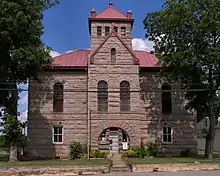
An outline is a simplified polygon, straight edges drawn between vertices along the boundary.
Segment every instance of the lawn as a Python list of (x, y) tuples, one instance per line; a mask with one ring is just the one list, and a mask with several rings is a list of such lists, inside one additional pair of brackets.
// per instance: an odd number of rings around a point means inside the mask
[(220, 156), (218, 155), (219, 156), (215, 156), (214, 159), (209, 160), (204, 158), (205, 157), (200, 156), (196, 157), (171, 157), (157, 158), (159, 157), (151, 158), (131, 158), (127, 159), (129, 163), (134, 164), (156, 164), (173, 163), (193, 163), (197, 162), (202, 163), (219, 163), (220, 165)]
[(105, 159), (93, 159), (89, 160), (86, 159), (82, 160), (52, 160), (38, 161), (34, 161), (22, 162), (20, 161), (13, 164), (9, 163), (5, 161), (1, 161), (0, 164), (0, 166), (33, 166), (46, 166), (44, 167), (51, 166), (64, 166), (81, 165), (91, 166), (94, 165), (105, 165), (109, 164), (109, 160)]
[(81, 165), (85, 165), (89, 166), (94, 165), (106, 165), (110, 163), (108, 159), (95, 159), (87, 160), (89, 159), (75, 160), (52, 160), (34, 161), (24, 161), (26, 162), (20, 161), (13, 164), (12, 163), (8, 163), (8, 154), (4, 149), (0, 148), (0, 166), (35, 166), (64, 166)]

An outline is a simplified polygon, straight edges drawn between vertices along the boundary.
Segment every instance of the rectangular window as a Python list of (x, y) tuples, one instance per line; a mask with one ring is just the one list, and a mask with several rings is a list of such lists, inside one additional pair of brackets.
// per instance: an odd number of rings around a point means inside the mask
[(56, 143), (60, 144), (58, 143), (63, 143), (63, 127), (61, 126), (54, 126), (53, 129), (53, 143), (58, 144)]
[(99, 26), (97, 28), (97, 36), (101, 36), (102, 34), (102, 28), (103, 27)]
[(121, 36), (126, 36), (126, 28), (125, 27), (121, 27)]
[(105, 29), (105, 36), (108, 36), (110, 33), (110, 27), (106, 26)]
[(118, 27), (114, 27), (114, 30), (117, 34), (118, 32)]
[(164, 126), (166, 127), (163, 127), (163, 143), (172, 143), (173, 139), (172, 138), (173, 135), (172, 132), (173, 134), (172, 127), (168, 126)]

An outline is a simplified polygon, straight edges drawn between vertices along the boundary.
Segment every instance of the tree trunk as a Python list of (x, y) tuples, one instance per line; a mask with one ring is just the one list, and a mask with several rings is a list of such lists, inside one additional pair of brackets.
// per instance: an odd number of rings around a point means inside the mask
[(212, 159), (213, 157), (213, 153), (214, 145), (216, 130), (216, 118), (214, 117), (210, 117), (210, 123), (208, 133), (206, 137), (205, 152), (205, 158)]
[[(18, 102), (18, 93), (17, 86), (16, 82), (12, 84), (11, 85), (11, 90), (12, 88), (11, 95), (11, 105), (10, 103), (9, 107), (10, 105), (9, 110), (10, 115), (15, 115), (13, 116), (17, 117), (17, 110), (18, 106), (17, 108)], [(9, 158), (9, 162), (14, 162), (18, 161), (18, 147), (16, 143), (16, 142), (11, 141), (10, 145)], [(15, 141), (18, 139), (14, 139)]]
[(14, 162), (18, 161), (18, 153), (17, 147), (16, 143), (15, 145), (12, 143), (11, 142), (10, 147), (9, 162)]

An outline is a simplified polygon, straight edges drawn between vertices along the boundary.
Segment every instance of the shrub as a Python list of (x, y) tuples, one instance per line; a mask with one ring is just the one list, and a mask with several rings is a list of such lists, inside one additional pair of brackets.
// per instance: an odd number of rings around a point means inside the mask
[(130, 158), (134, 158), (138, 157), (138, 153), (137, 155), (136, 151), (132, 150), (127, 150), (129, 151), (124, 152), (123, 156), (126, 157)]
[(86, 153), (85, 149), (85, 145), (83, 145), (79, 142), (75, 141), (72, 141), (69, 148), (69, 158), (72, 160), (76, 159), (80, 159), (82, 155), (82, 154)]
[(90, 156), (92, 158), (107, 158), (107, 152), (105, 152), (98, 150), (94, 150), (96, 151), (91, 151)]
[(148, 148), (144, 146), (140, 147), (138, 147), (134, 149), (134, 151), (137, 155), (137, 157), (141, 158), (145, 158), (143, 157), (148, 156)]

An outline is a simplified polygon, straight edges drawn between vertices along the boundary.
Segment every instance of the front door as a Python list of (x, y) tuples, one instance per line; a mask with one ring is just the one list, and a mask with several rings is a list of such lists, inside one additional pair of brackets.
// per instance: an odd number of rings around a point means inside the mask
[(111, 136), (110, 138), (111, 142), (110, 147), (110, 152), (117, 153), (118, 153), (119, 149), (119, 137), (117, 136)]

